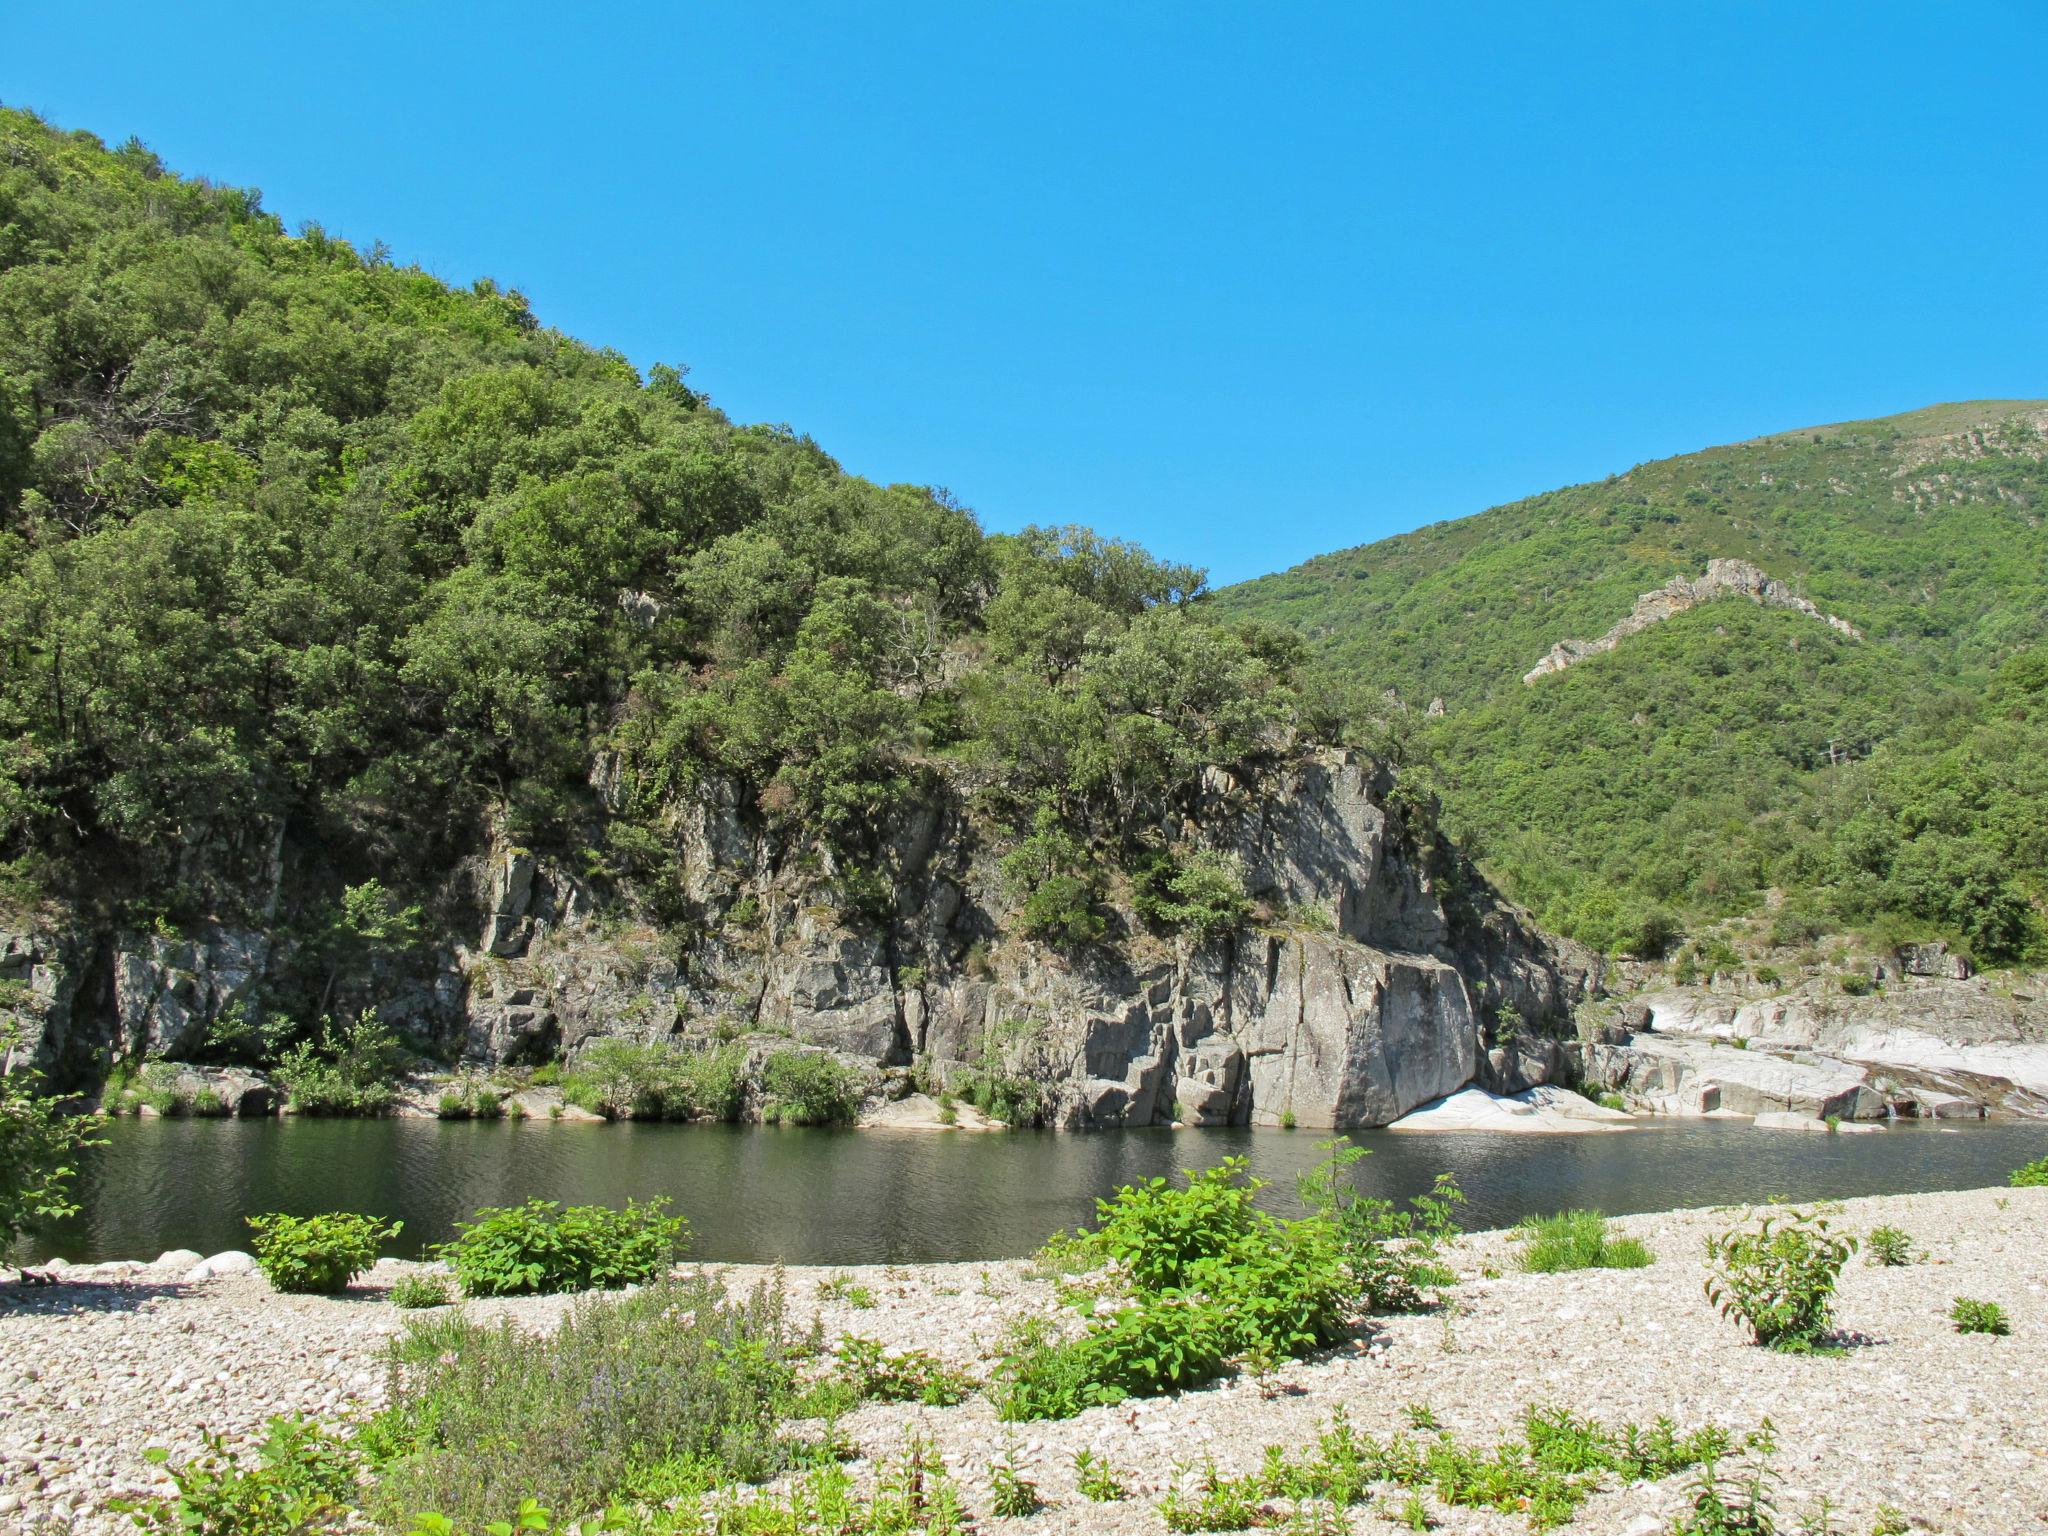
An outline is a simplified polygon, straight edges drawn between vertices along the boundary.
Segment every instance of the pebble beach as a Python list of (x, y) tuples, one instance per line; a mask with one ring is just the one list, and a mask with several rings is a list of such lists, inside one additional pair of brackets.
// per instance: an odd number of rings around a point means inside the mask
[[(1335, 1348), (1273, 1373), (1046, 1423), (1002, 1425), (980, 1395), (952, 1408), (868, 1404), (842, 1423), (867, 1459), (889, 1456), (913, 1428), (940, 1449), (985, 1531), (1164, 1533), (1157, 1499), (1208, 1457), (1225, 1473), (1256, 1468), (1265, 1445), (1305, 1446), (1340, 1407), (1357, 1428), (1382, 1438), (1407, 1428), (1418, 1407), (1463, 1439), (1486, 1444), (1514, 1429), (1530, 1406), (1560, 1405), (1612, 1424), (1669, 1416), (1684, 1429), (1713, 1420), (1739, 1434), (1771, 1421), (1782, 1529), (1826, 1505), (1839, 1532), (1868, 1533), (1882, 1506), (1899, 1510), (1914, 1529), (1962, 1533), (2048, 1532), (2048, 1189), (1986, 1190), (1855, 1199), (1833, 1208), (1837, 1227), (1859, 1235), (1888, 1224), (1913, 1235), (1919, 1262), (1881, 1269), (1854, 1258), (1842, 1275), (1835, 1314), (1844, 1352), (1809, 1358), (1770, 1353), (1716, 1313), (1703, 1292), (1705, 1240), (1742, 1214), (1733, 1209), (1640, 1215), (1615, 1221), (1656, 1255), (1646, 1269), (1521, 1274), (1508, 1233), (1467, 1234), (1451, 1253), (1460, 1280), (1437, 1312), (1368, 1321)], [(160, 1445), (179, 1458), (197, 1448), (200, 1427), (246, 1443), (272, 1414), (299, 1410), (340, 1425), (378, 1406), (384, 1389), (383, 1349), (409, 1316), (388, 1303), (390, 1284), (420, 1266), (385, 1260), (339, 1297), (281, 1297), (259, 1275), (183, 1253), (166, 1263), (70, 1267), (49, 1287), (0, 1282), (0, 1535), (125, 1529), (106, 1500), (164, 1486), (143, 1451)], [(796, 1323), (928, 1350), (983, 1377), (1012, 1318), (1059, 1310), (1052, 1283), (1025, 1261), (782, 1271)], [(1604, 1491), (1583, 1507), (1571, 1530), (1637, 1536), (1664, 1531), (1687, 1502), (1684, 1477)], [(989, 1464), (1010, 1450), (1046, 1504), (1029, 1519), (997, 1520), (985, 1512)], [(1075, 1488), (1074, 1454), (1085, 1448), (1108, 1460), (1131, 1491), (1122, 1502), (1093, 1504)], [(1947, 1315), (1958, 1295), (2000, 1302), (2012, 1322), (2010, 1337), (1957, 1334)], [(563, 1297), (463, 1303), (471, 1312), (545, 1329), (573, 1302)], [(1526, 1531), (1517, 1516), (1438, 1508), (1438, 1529), (1456, 1532)], [(711, 1265), (735, 1289), (774, 1278), (767, 1268)], [(1377, 1505), (1352, 1512), (1354, 1531), (1394, 1530)], [(858, 1286), (873, 1299), (865, 1308), (846, 1298)]]

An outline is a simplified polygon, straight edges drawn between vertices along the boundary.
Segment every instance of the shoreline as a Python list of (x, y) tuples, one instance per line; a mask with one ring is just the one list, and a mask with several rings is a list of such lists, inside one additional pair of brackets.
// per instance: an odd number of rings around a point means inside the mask
[[(1923, 1263), (1883, 1270), (1854, 1259), (1842, 1275), (1836, 1321), (1856, 1342), (1842, 1358), (1777, 1356), (1714, 1314), (1702, 1292), (1704, 1237), (1733, 1223), (1738, 1208), (1702, 1207), (1614, 1218), (1657, 1256), (1649, 1269), (1520, 1274), (1505, 1231), (1465, 1233), (1449, 1252), (1459, 1280), (1442, 1311), (1373, 1320), (1328, 1351), (1284, 1365), (1263, 1388), (1245, 1378), (1050, 1422), (1000, 1426), (981, 1396), (949, 1409), (866, 1403), (843, 1424), (868, 1459), (888, 1454), (909, 1426), (933, 1439), (981, 1511), (988, 1464), (1013, 1443), (1050, 1506), (1027, 1523), (981, 1518), (984, 1531), (1161, 1532), (1154, 1505), (1178, 1463), (1212, 1454), (1226, 1473), (1252, 1469), (1264, 1443), (1303, 1444), (1339, 1405), (1361, 1429), (1383, 1436), (1404, 1427), (1407, 1404), (1425, 1404), (1463, 1437), (1489, 1443), (1529, 1407), (1556, 1403), (1607, 1421), (1719, 1422), (1740, 1433), (1769, 1416), (1778, 1433), (1783, 1525), (1826, 1496), (1847, 1530), (1867, 1530), (1882, 1502), (1938, 1531), (2023, 1532), (2048, 1519), (2048, 1189), (1992, 1189), (1867, 1197), (1835, 1203), (1837, 1227), (1862, 1235), (1880, 1223), (1905, 1227), (1925, 1251)], [(0, 1318), (0, 1466), (0, 1534), (47, 1515), (89, 1534), (121, 1528), (93, 1511), (95, 1498), (159, 1484), (140, 1452), (153, 1443), (190, 1453), (199, 1423), (245, 1440), (269, 1413), (298, 1409), (333, 1420), (382, 1398), (381, 1348), (409, 1317), (386, 1302), (391, 1282), (428, 1266), (386, 1259), (338, 1298), (278, 1296), (255, 1274), (187, 1281), (166, 1271), (66, 1272), (60, 1286), (7, 1289)], [(927, 1349), (981, 1376), (1009, 1319), (1055, 1307), (1051, 1284), (1015, 1259), (926, 1265), (799, 1266), (691, 1264), (739, 1289), (781, 1273), (796, 1323)], [(1683, 1478), (1605, 1491), (1583, 1508), (1573, 1530), (1646, 1536), (1679, 1507)], [(1134, 1499), (1094, 1506), (1073, 1490), (1072, 1454), (1090, 1448), (1132, 1476)], [(1957, 1336), (1944, 1315), (1957, 1294), (2001, 1301), (2013, 1320), (2008, 1339)], [(469, 1314), (546, 1328), (574, 1297), (460, 1302)], [(1521, 1519), (1453, 1509), (1438, 1528), (1485, 1533), (1527, 1529)], [(876, 1305), (864, 1309), (819, 1289), (841, 1275), (872, 1291)]]

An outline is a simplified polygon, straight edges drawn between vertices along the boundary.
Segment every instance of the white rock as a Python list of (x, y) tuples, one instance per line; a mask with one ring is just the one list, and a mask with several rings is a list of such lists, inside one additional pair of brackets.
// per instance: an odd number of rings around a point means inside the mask
[(256, 1260), (247, 1252), (236, 1250), (227, 1250), (212, 1256), (204, 1262), (214, 1276), (253, 1273), (258, 1267)]
[(1819, 1132), (1825, 1133), (1828, 1129), (1826, 1122), (1817, 1116), (1791, 1111), (1773, 1111), (1756, 1115), (1754, 1121), (1756, 1128)]
[(149, 1267), (159, 1269), (188, 1269), (201, 1261), (203, 1256), (196, 1251), (188, 1249), (177, 1249), (163, 1252)]

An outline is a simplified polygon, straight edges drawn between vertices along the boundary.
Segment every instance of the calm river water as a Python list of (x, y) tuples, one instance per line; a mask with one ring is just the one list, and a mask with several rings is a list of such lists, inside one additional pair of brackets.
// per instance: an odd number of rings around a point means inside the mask
[[(841, 1264), (983, 1259), (1026, 1255), (1056, 1229), (1089, 1219), (1095, 1198), (1140, 1177), (1247, 1156), (1276, 1210), (1291, 1210), (1295, 1174), (1320, 1158), (1317, 1134), (1271, 1130), (1131, 1131), (1098, 1134), (830, 1131), (721, 1126), (288, 1120), (121, 1120), (108, 1129), (109, 1145), (89, 1155), (78, 1186), (84, 1213), (36, 1242), (31, 1255), (83, 1262), (151, 1257), (173, 1246), (209, 1252), (247, 1246), (246, 1214), (351, 1209), (402, 1218), (406, 1229), (391, 1251), (413, 1257), (479, 1208), (544, 1197), (578, 1204), (668, 1195), (693, 1226), (692, 1255), (711, 1260)], [(1489, 1228), (1574, 1205), (1615, 1214), (1777, 1197), (1804, 1199), (1987, 1186), (2048, 1149), (2048, 1124), (1900, 1125), (1881, 1134), (1843, 1136), (1755, 1130), (1745, 1122), (1665, 1122), (1621, 1133), (1577, 1136), (1361, 1132), (1356, 1139), (1374, 1152), (1357, 1170), (1361, 1188), (1398, 1198), (1424, 1191), (1439, 1170), (1454, 1171), (1469, 1196), (1464, 1226)]]

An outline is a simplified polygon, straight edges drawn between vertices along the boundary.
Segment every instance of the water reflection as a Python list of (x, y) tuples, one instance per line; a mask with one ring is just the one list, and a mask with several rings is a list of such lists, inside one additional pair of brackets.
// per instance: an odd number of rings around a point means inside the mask
[[(718, 1260), (850, 1263), (992, 1258), (1027, 1254), (1053, 1229), (1087, 1220), (1097, 1197), (1135, 1179), (1242, 1155), (1271, 1187), (1263, 1198), (1277, 1210), (1291, 1210), (1295, 1175), (1321, 1156), (1312, 1133), (1248, 1130), (1082, 1135), (819, 1131), (711, 1126), (288, 1120), (270, 1121), (119, 1121), (81, 1172), (82, 1215), (41, 1239), (32, 1256), (88, 1260), (153, 1256), (169, 1246), (211, 1251), (246, 1245), (245, 1214), (353, 1209), (402, 1218), (406, 1229), (392, 1251), (414, 1255), (480, 1207), (542, 1198), (613, 1204), (665, 1194), (691, 1219), (696, 1256)], [(1758, 1130), (1739, 1122), (1671, 1122), (1615, 1135), (1518, 1137), (1476, 1134), (1361, 1133), (1372, 1154), (1357, 1169), (1361, 1189), (1395, 1198), (1423, 1192), (1439, 1170), (1454, 1171), (1470, 1196), (1465, 1225), (1484, 1228), (1576, 1204), (1618, 1213), (1784, 1196), (1799, 1199), (1983, 1186), (2048, 1150), (2048, 1125), (2009, 1123), (1949, 1129), (1905, 1124), (1878, 1135), (1836, 1137)]]

